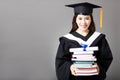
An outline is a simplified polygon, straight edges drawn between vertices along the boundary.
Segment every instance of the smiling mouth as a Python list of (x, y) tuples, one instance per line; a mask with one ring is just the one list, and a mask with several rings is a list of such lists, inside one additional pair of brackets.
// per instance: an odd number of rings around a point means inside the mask
[(86, 25), (81, 25), (81, 27), (86, 28), (88, 26)]

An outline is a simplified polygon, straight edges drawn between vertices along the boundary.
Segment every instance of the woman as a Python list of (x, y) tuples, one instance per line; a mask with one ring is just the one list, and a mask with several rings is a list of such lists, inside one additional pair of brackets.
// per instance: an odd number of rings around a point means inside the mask
[[(92, 14), (93, 10), (93, 8), (101, 8), (101, 7), (90, 3), (84, 2), (86, 3), (82, 3), (67, 5), (65, 6), (74, 8), (74, 12), (75, 14), (73, 18), (72, 27), (72, 28), (69, 34), (64, 36), (60, 37), (60, 42), (57, 53), (56, 58), (56, 72), (58, 80), (105, 80), (106, 76), (106, 73), (112, 61), (113, 57), (109, 46), (104, 34), (100, 33), (95, 31), (95, 27), (93, 18)], [(77, 68), (73, 65), (73, 61), (71, 60), (72, 56), (72, 54), (69, 50), (71, 49), (69, 48), (79, 48), (84, 47), (78, 41), (67, 35), (71, 35), (82, 40), (84, 43), (90, 42), (90, 44), (88, 43), (90, 47), (98, 46), (99, 50), (94, 52), (94, 55), (97, 59), (96, 64), (97, 64), (96, 68), (98, 73), (98, 75), (94, 75), (88, 76), (77, 75), (75, 71), (76, 69)], [(93, 42), (89, 41), (90, 37)], [(96, 36), (96, 33), (100, 34)], [(93, 36), (94, 34), (95, 36), (95, 38)]]

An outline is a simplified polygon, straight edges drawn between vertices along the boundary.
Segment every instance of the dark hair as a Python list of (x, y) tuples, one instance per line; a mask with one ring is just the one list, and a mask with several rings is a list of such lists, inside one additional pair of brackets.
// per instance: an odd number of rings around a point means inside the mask
[[(72, 24), (72, 28), (70, 32), (70, 33), (76, 31), (78, 27), (77, 22), (76, 24), (76, 19), (79, 14), (75, 14), (73, 18)], [(92, 14), (81, 14), (84, 15), (90, 15), (91, 19), (91, 23), (89, 29), (91, 32), (95, 32), (96, 28), (95, 30), (95, 26)]]

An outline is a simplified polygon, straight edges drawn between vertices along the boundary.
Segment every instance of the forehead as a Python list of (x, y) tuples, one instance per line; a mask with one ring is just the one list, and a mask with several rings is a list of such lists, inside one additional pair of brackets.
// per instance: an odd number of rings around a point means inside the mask
[(90, 17), (90, 15), (88, 15), (78, 14), (77, 18), (78, 17)]

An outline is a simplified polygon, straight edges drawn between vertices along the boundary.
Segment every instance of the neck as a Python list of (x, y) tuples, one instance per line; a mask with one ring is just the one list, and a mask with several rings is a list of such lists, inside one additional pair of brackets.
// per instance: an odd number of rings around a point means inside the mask
[(77, 28), (76, 32), (84, 36), (86, 36), (89, 32), (89, 30), (83, 31), (82, 31), (78, 29)]

